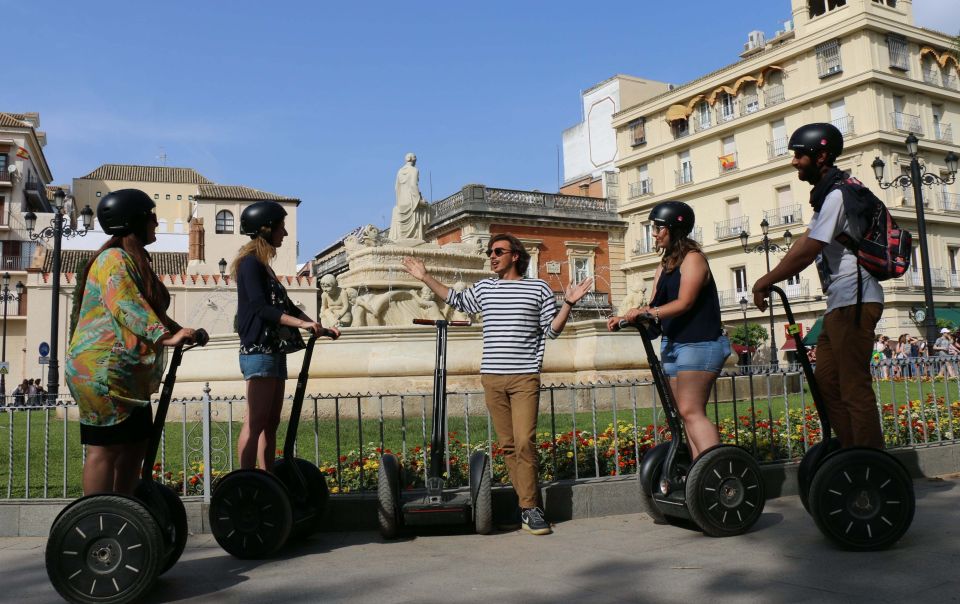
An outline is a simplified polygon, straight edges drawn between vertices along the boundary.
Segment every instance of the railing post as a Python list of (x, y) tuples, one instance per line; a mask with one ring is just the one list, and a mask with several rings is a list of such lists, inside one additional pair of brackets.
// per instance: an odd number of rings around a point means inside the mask
[(211, 437), (211, 399), (210, 395), (211, 391), (210, 383), (206, 382), (203, 390), (202, 405), (202, 430), (203, 434), (202, 443), (202, 451), (204, 468), (203, 475), (203, 502), (209, 504), (211, 499), (211, 486), (212, 482), (211, 477), (212, 472), (210, 443)]

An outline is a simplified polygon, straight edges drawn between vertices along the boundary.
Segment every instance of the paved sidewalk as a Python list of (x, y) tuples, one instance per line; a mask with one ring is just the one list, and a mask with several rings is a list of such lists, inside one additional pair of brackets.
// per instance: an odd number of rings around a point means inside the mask
[[(159, 580), (149, 602), (278, 602), (284, 604), (321, 601), (410, 602), (690, 602), (708, 600), (712, 602), (960, 602), (960, 478), (921, 481), (916, 482), (918, 505), (913, 527), (898, 545), (884, 552), (854, 553), (835, 550), (819, 533), (795, 496), (768, 501), (763, 517), (748, 535), (726, 539), (712, 539), (682, 528), (655, 525), (641, 513), (559, 523), (553, 536), (535, 537), (517, 531), (484, 537), (468, 534), (423, 536), (384, 544), (375, 532), (320, 534), (279, 559), (255, 562), (236, 560), (222, 552), (210, 535), (192, 537), (180, 562)], [(0, 538), (0, 587), (4, 601), (23, 603), (58, 602), (44, 571), (42, 538)]]

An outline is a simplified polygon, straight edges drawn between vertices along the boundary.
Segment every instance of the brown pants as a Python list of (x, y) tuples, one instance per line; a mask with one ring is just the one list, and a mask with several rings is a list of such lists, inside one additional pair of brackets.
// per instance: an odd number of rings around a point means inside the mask
[(856, 305), (836, 309), (824, 316), (822, 330), (817, 342), (815, 375), (828, 412), (831, 426), (844, 447), (861, 446), (882, 449), (884, 445), (879, 414), (870, 371), (870, 362), (875, 339), (874, 329), (883, 311), (883, 305), (878, 303), (866, 303), (862, 305), (860, 323), (856, 322)]
[(538, 506), (537, 478), (538, 474), (538, 460), (535, 440), (538, 414), (540, 374), (521, 374), (513, 375), (481, 374), (481, 383), (485, 392), (485, 399), (502, 449), (509, 476), (522, 508), (530, 508)]

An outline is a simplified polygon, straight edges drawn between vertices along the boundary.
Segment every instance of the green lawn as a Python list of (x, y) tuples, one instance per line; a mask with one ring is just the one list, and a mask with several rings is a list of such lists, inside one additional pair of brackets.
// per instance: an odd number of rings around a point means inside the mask
[[(12, 412), (0, 412), (0, 498), (74, 497), (80, 494), (79, 481), (82, 461), (78, 422), (58, 420), (52, 411), (18, 409)], [(312, 404), (306, 404), (298, 432), (298, 456), (327, 465), (336, 465), (338, 452), (343, 456), (362, 449), (365, 456), (381, 445), (393, 451), (413, 453), (414, 448), (429, 442), (430, 416), (423, 423), (420, 402), (406, 406), (405, 423), (398, 418), (387, 418), (382, 424), (375, 418), (359, 421), (347, 417), (314, 419)], [(168, 420), (164, 442), (158, 461), (175, 476), (186, 466), (188, 477), (198, 471), (202, 458), (202, 424), (198, 421)], [(580, 412), (559, 412), (551, 418), (548, 394), (542, 397), (539, 432), (564, 433), (576, 428), (590, 434), (604, 431), (615, 419), (613, 410), (590, 411), (589, 392), (585, 388), (578, 396)], [(952, 401), (958, 400), (958, 384), (951, 382), (875, 382), (880, 402), (900, 404), (932, 395)], [(241, 426), (240, 422), (211, 421), (213, 468), (227, 471), (235, 461), (236, 442)], [(468, 431), (463, 412), (449, 416), (448, 429), (460, 442), (474, 445), (487, 441), (488, 423), (485, 415), (472, 415), (482, 411), (479, 395), (472, 398)], [(663, 413), (658, 409), (655, 419), (649, 403), (634, 411), (627, 387), (617, 387), (616, 421), (634, 424), (634, 412), (638, 426), (664, 425)], [(809, 392), (787, 396), (755, 398), (753, 408), (760, 417), (780, 417), (787, 406), (798, 410), (803, 401), (812, 406)], [(707, 413), (715, 422), (752, 416), (750, 400), (739, 384), (736, 403), (709, 404)], [(356, 410), (355, 399), (341, 401), (341, 412)], [(569, 394), (560, 391), (555, 398), (558, 408), (569, 402)], [(320, 400), (321, 415), (332, 410), (332, 402)], [(288, 424), (283, 422), (278, 433), (281, 448)], [(234, 417), (239, 417), (243, 402), (237, 402), (234, 409)], [(373, 408), (372, 401), (364, 404), (365, 411)], [(745, 424), (741, 420), (739, 430), (749, 430)]]

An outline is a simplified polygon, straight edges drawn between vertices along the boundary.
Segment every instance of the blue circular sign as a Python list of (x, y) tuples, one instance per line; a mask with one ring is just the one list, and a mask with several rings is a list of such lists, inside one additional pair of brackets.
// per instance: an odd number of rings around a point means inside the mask
[(49, 344), (45, 342), (41, 342), (39, 346), (39, 352), (40, 356), (44, 357), (48, 356), (50, 350), (49, 345)]

